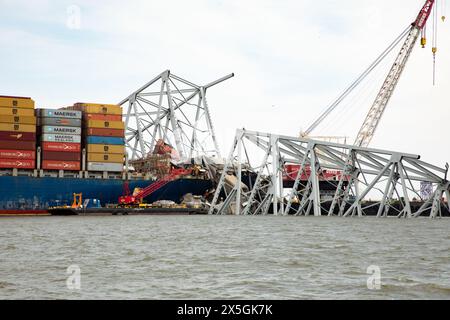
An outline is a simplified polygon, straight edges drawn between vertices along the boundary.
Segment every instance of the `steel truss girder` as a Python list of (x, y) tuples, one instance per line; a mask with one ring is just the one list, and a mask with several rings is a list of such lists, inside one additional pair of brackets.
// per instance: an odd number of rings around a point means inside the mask
[(153, 150), (157, 141), (161, 139), (173, 146), (179, 155), (181, 162), (197, 156), (213, 156), (220, 158), (221, 156), (206, 96), (207, 89), (231, 78), (234, 74), (228, 75), (205, 85), (200, 86), (173, 74), (168, 70), (166, 70), (141, 87), (119, 103), (123, 107), (126, 131), (125, 136), (125, 142), (127, 149), (130, 153), (129, 160), (141, 159)]
[[(210, 215), (231, 212), (227, 206), (236, 205), (236, 214), (267, 214), (272, 207), (272, 213), (286, 215), (290, 214), (322, 216), (322, 215), (347, 217), (352, 216), (363, 217), (368, 209), (373, 209), (377, 217), (395, 216), (408, 218), (429, 215), (432, 219), (441, 216), (441, 207), (443, 203), (443, 196), (450, 197), (450, 183), (446, 180), (448, 168), (441, 168), (421, 161), (419, 155), (312, 140), (305, 138), (292, 137), (238, 129), (209, 211)], [(436, 187), (431, 199), (423, 202), (418, 210), (414, 202), (412, 195), (419, 197), (420, 182), (430, 182)], [(286, 173), (286, 164), (300, 165), (290, 192), (283, 185), (283, 177)], [(238, 182), (221, 204), (218, 196), (225, 191), (225, 175), (234, 170)], [(253, 172), (255, 179), (248, 188), (248, 192), (244, 194), (241, 179), (243, 166)], [(334, 189), (333, 197), (326, 199), (322, 196), (322, 187), (327, 184), (332, 185)], [(324, 174), (332, 169), (336, 173), (335, 180), (324, 180)], [(247, 158), (245, 163), (241, 163), (243, 150), (248, 154), (252, 155), (254, 159)], [(250, 141), (251, 153), (246, 148), (246, 141)], [(301, 180), (309, 172), (308, 180)], [(446, 207), (450, 210), (448, 203)]]

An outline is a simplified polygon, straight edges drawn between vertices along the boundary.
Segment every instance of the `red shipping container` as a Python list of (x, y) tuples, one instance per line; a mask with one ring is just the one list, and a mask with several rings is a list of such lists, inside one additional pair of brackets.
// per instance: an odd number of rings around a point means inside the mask
[(91, 120), (110, 121), (122, 121), (122, 115), (108, 115), (100, 114), (84, 113), (84, 119), (87, 120)]
[(42, 159), (45, 160), (69, 161), (78, 161), (78, 163), (81, 159), (81, 157), (80, 153), (68, 152), (49, 151), (46, 151), (42, 152)]
[(35, 151), (19, 150), (0, 150), (0, 158), (3, 159), (23, 159), (34, 160), (36, 156), (36, 155)]
[(36, 141), (36, 133), (20, 132), (4, 131), (0, 131), (0, 140), (5, 141)]
[(36, 148), (36, 142), (32, 141), (0, 141), (0, 149), (7, 150), (35, 150)]
[(42, 145), (42, 150), (45, 151), (53, 151), (74, 152), (80, 152), (81, 150), (81, 144), (79, 143), (74, 143), (54, 142), (43, 142)]
[(99, 136), (118, 137), (122, 137), (122, 139), (125, 135), (125, 131), (122, 129), (117, 129), (97, 128), (87, 128), (85, 132), (86, 136)]
[(42, 169), (47, 170), (66, 170), (79, 171), (81, 167), (80, 162), (68, 161), (60, 161), (44, 160), (42, 163)]
[(35, 167), (35, 160), (23, 160), (5, 159), (0, 159), (0, 168), (5, 168), (10, 169), (14, 168), (21, 169), (34, 169)]

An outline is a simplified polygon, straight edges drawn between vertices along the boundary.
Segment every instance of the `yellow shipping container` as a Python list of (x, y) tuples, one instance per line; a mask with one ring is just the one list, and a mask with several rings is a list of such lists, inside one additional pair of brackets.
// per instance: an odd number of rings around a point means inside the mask
[(0, 107), (0, 116), (8, 115), (19, 116), (34, 116), (34, 110), (32, 109), (17, 108), (7, 107)]
[(88, 153), (100, 153), (117, 154), (124, 155), (125, 153), (125, 146), (117, 145), (109, 145), (93, 144), (89, 144), (88, 143), (87, 148)]
[(76, 103), (73, 108), (75, 110), (80, 110), (86, 112), (84, 113), (104, 114), (117, 115), (121, 115), (122, 113), (122, 107), (117, 105), (103, 104), (81, 103)]
[(36, 131), (36, 125), (21, 124), (1, 123), (0, 124), (0, 131), (7, 131), (24, 132), (28, 132), (35, 133)]
[(0, 107), (14, 107), (19, 108), (34, 109), (35, 105), (35, 103), (32, 99), (28, 98), (10, 97), (4, 97), (0, 96)]
[(7, 123), (27, 124), (36, 125), (36, 117), (34, 116), (19, 116), (8, 115), (4, 116), (1, 116), (0, 122), (1, 121)]
[(124, 155), (122, 154), (114, 154), (96, 153), (88, 153), (88, 161), (91, 162), (99, 162), (118, 163), (123, 163), (124, 161)]
[(125, 127), (124, 122), (120, 121), (109, 121), (93, 120), (90, 120), (86, 121), (86, 126), (89, 128), (100, 128), (119, 129), (124, 129)]

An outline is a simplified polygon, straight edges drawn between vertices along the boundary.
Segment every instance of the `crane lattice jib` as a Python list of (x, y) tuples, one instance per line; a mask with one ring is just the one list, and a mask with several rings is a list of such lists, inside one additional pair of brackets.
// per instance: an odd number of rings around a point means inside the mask
[(367, 147), (372, 139), (388, 103), (396, 87), (407, 62), (416, 43), (421, 31), (425, 26), (428, 19), (432, 11), (435, 0), (427, 0), (414, 23), (412, 23), (410, 31), (392, 67), (379, 92), (356, 138), (354, 145), (362, 147)]

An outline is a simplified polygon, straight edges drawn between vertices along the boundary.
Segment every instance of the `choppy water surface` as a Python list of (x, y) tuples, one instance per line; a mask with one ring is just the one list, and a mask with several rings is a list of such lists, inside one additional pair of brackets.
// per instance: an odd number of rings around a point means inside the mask
[[(5, 299), (318, 299), (450, 299), (450, 218), (432, 221), (428, 219), (408, 220), (364, 218), (360, 219), (285, 217), (185, 216), (128, 216), (122, 217), (76, 217), (0, 218), (0, 298)], [(66, 284), (67, 268), (71, 265), (78, 265), (81, 270), (81, 290), (69, 290)], [(381, 273), (381, 290), (368, 290), (367, 285), (367, 268), (372, 265), (379, 266)]]

